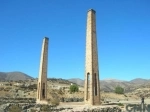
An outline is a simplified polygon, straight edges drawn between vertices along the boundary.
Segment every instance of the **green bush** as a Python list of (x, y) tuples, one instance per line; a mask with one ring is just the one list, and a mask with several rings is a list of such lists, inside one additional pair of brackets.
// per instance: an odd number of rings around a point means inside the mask
[(118, 103), (118, 106), (125, 106), (121, 103)]
[(70, 93), (74, 92), (72, 93), (77, 92), (79, 91), (79, 90), (78, 86), (74, 84), (70, 86)]
[(124, 89), (122, 87), (118, 86), (115, 88), (115, 93), (119, 94), (123, 94), (124, 93)]

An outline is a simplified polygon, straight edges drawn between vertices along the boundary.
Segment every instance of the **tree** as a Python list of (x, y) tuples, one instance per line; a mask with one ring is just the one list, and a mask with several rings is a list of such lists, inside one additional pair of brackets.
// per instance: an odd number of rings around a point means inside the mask
[(124, 93), (124, 89), (122, 87), (118, 86), (115, 88), (115, 93), (119, 94), (123, 94)]
[(79, 89), (77, 85), (75, 84), (74, 84), (70, 86), (70, 92), (73, 93), (71, 92), (75, 93), (73, 92), (78, 92)]

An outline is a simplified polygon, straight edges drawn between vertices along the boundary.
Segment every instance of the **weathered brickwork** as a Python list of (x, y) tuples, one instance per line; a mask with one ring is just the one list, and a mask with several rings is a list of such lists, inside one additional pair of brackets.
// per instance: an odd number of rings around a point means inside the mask
[(39, 76), (37, 86), (37, 103), (42, 103), (40, 104), (47, 103), (47, 68), (48, 54), (48, 42), (49, 40), (46, 36), (43, 40), (42, 48), (41, 57), (40, 63)]
[(100, 89), (99, 78), (98, 61), (97, 43), (96, 36), (96, 12), (92, 9), (91, 8), (88, 12), (87, 16), (87, 20), (86, 37), (86, 47), (85, 64), (85, 84), (84, 88), (85, 86), (84, 98), (85, 104), (95, 105), (99, 105), (100, 103)]

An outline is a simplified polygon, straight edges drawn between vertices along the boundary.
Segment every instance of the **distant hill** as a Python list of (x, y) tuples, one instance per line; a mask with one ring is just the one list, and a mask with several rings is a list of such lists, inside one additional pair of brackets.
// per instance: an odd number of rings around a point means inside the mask
[[(125, 90), (125, 92), (130, 92), (136, 90), (138, 88), (142, 88), (140, 87), (150, 85), (150, 79), (147, 79), (138, 78), (134, 79), (130, 81), (126, 81), (114, 79), (110, 79), (100, 80), (100, 87), (101, 91), (109, 91), (107, 92), (111, 91), (110, 92), (114, 91), (116, 86), (120, 86), (124, 88)], [(15, 81), (19, 80), (23, 80), (32, 79), (34, 78), (24, 73), (20, 72), (0, 72), (0, 80), (8, 80), (6, 81), (13, 80)], [(78, 78), (66, 79), (68, 80), (62, 79), (58, 79), (52, 78), (53, 81), (57, 80), (57, 81), (61, 83), (61, 82), (64, 83), (64, 82), (70, 84), (70, 83), (66, 81), (69, 81), (75, 83), (81, 86), (84, 86), (84, 80)]]
[[(110, 79), (100, 80), (100, 89), (103, 91), (109, 91), (107, 92), (112, 91), (114, 91), (116, 86), (120, 86), (124, 88), (125, 90), (125, 92), (129, 92), (135, 90), (135, 89), (140, 87), (144, 84), (146, 84), (150, 83), (150, 80), (138, 78), (137, 78), (135, 79), (134, 79), (130, 81), (125, 81), (114, 79)], [(82, 86), (84, 86), (84, 80), (77, 78), (73, 78), (71, 79), (67, 79), (70, 81)]]
[(34, 78), (24, 73), (20, 72), (0, 72), (0, 80), (15, 80), (13, 81), (22, 80), (32, 79)]
[(150, 82), (150, 80), (148, 79), (137, 78), (130, 81), (131, 82), (137, 84), (144, 84)]
[(73, 79), (68, 79), (69, 81), (77, 84), (81, 86), (85, 85), (84, 84), (84, 80), (77, 78), (71, 78)]
[(7, 74), (3, 72), (0, 72), (0, 80), (5, 80), (7, 76)]
[(126, 80), (121, 80), (109, 78), (110, 79), (105, 79), (101, 81), (112, 82), (112, 81), (115, 82), (124, 82)]

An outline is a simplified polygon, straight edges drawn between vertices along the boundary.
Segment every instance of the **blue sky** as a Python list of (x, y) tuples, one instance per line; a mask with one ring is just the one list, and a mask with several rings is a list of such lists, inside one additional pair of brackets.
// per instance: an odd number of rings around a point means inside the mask
[(48, 77), (62, 78), (66, 79), (73, 78), (79, 78), (84, 79), (85, 44), (86, 24), (87, 15), (87, 11), (92, 8), (96, 11), (97, 34), (98, 46), (99, 63), (100, 79), (115, 78), (113, 79), (130, 80), (136, 78), (143, 78), (150, 79), (150, 9), (150, 0), (0, 0), (0, 71), (3, 72), (20, 71), (25, 73), (33, 77), (38, 77), (42, 42), (43, 37), (49, 37)]

